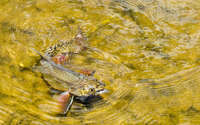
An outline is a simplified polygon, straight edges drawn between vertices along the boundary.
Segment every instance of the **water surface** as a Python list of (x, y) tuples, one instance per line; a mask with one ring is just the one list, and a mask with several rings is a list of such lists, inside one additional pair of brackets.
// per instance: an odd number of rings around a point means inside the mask
[[(196, 125), (200, 124), (200, 51), (200, 0), (101, 0), (0, 0), (0, 7), (0, 103), (0, 123), (6, 125), (59, 125), (106, 124), (134, 125), (137, 124), (156, 125), (160, 124), (167, 125), (181, 124), (188, 125)], [(92, 106), (88, 107), (78, 103), (73, 105), (68, 117), (60, 117), (56, 115), (59, 109), (56, 101), (56, 97), (51, 95), (48, 87), (43, 80), (40, 73), (32, 72), (32, 67), (39, 61), (40, 57), (30, 49), (34, 48), (43, 53), (50, 46), (55, 44), (62, 40), (71, 40), (77, 32), (79, 25), (87, 37), (89, 46), (99, 51), (87, 52), (73, 59), (73, 63), (84, 67), (90, 68), (96, 71), (95, 76), (96, 78), (105, 82), (109, 93), (103, 95), (103, 100), (95, 102)]]

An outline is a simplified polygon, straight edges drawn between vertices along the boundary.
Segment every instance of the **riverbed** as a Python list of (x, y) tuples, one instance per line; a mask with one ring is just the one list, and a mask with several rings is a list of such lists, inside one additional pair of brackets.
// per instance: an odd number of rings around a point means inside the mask
[[(94, 0), (0, 0), (0, 7), (0, 103), (0, 124), (5, 125), (102, 125), (164, 125), (196, 125), (200, 124), (200, 21), (200, 0)], [(73, 63), (96, 71), (94, 77), (106, 83), (106, 88), (109, 92), (102, 95), (102, 100), (99, 100), (88, 106), (78, 103), (74, 103), (67, 117), (57, 116), (59, 109), (56, 97), (49, 92), (49, 88), (41, 77), (41, 73), (33, 71), (33, 67), (39, 62), (40, 58), (31, 48), (34, 48), (42, 53), (49, 47), (61, 41), (69, 41), (76, 35), (79, 26), (87, 38), (87, 45), (97, 51), (82, 52), (83, 54), (73, 59)]]

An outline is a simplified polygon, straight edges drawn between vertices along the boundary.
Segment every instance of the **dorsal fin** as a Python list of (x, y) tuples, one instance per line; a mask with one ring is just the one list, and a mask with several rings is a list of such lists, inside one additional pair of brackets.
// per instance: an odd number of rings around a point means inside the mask
[(38, 56), (39, 54), (41, 58), (49, 62), (51, 60), (41, 54), (40, 52), (33, 48), (31, 49), (38, 54)]

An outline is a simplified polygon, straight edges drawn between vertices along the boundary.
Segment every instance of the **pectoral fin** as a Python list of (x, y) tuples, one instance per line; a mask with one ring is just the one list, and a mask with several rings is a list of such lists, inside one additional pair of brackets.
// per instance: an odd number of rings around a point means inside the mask
[(67, 115), (67, 114), (70, 109), (72, 105), (74, 100), (74, 96), (68, 92), (65, 92), (61, 94), (59, 98), (59, 103), (61, 111), (61, 114), (66, 115)]

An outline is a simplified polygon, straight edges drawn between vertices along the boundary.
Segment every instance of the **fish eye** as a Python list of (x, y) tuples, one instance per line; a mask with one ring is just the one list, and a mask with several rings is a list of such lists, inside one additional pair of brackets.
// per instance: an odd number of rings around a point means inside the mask
[(90, 92), (94, 92), (96, 90), (94, 88), (90, 88), (89, 90)]

